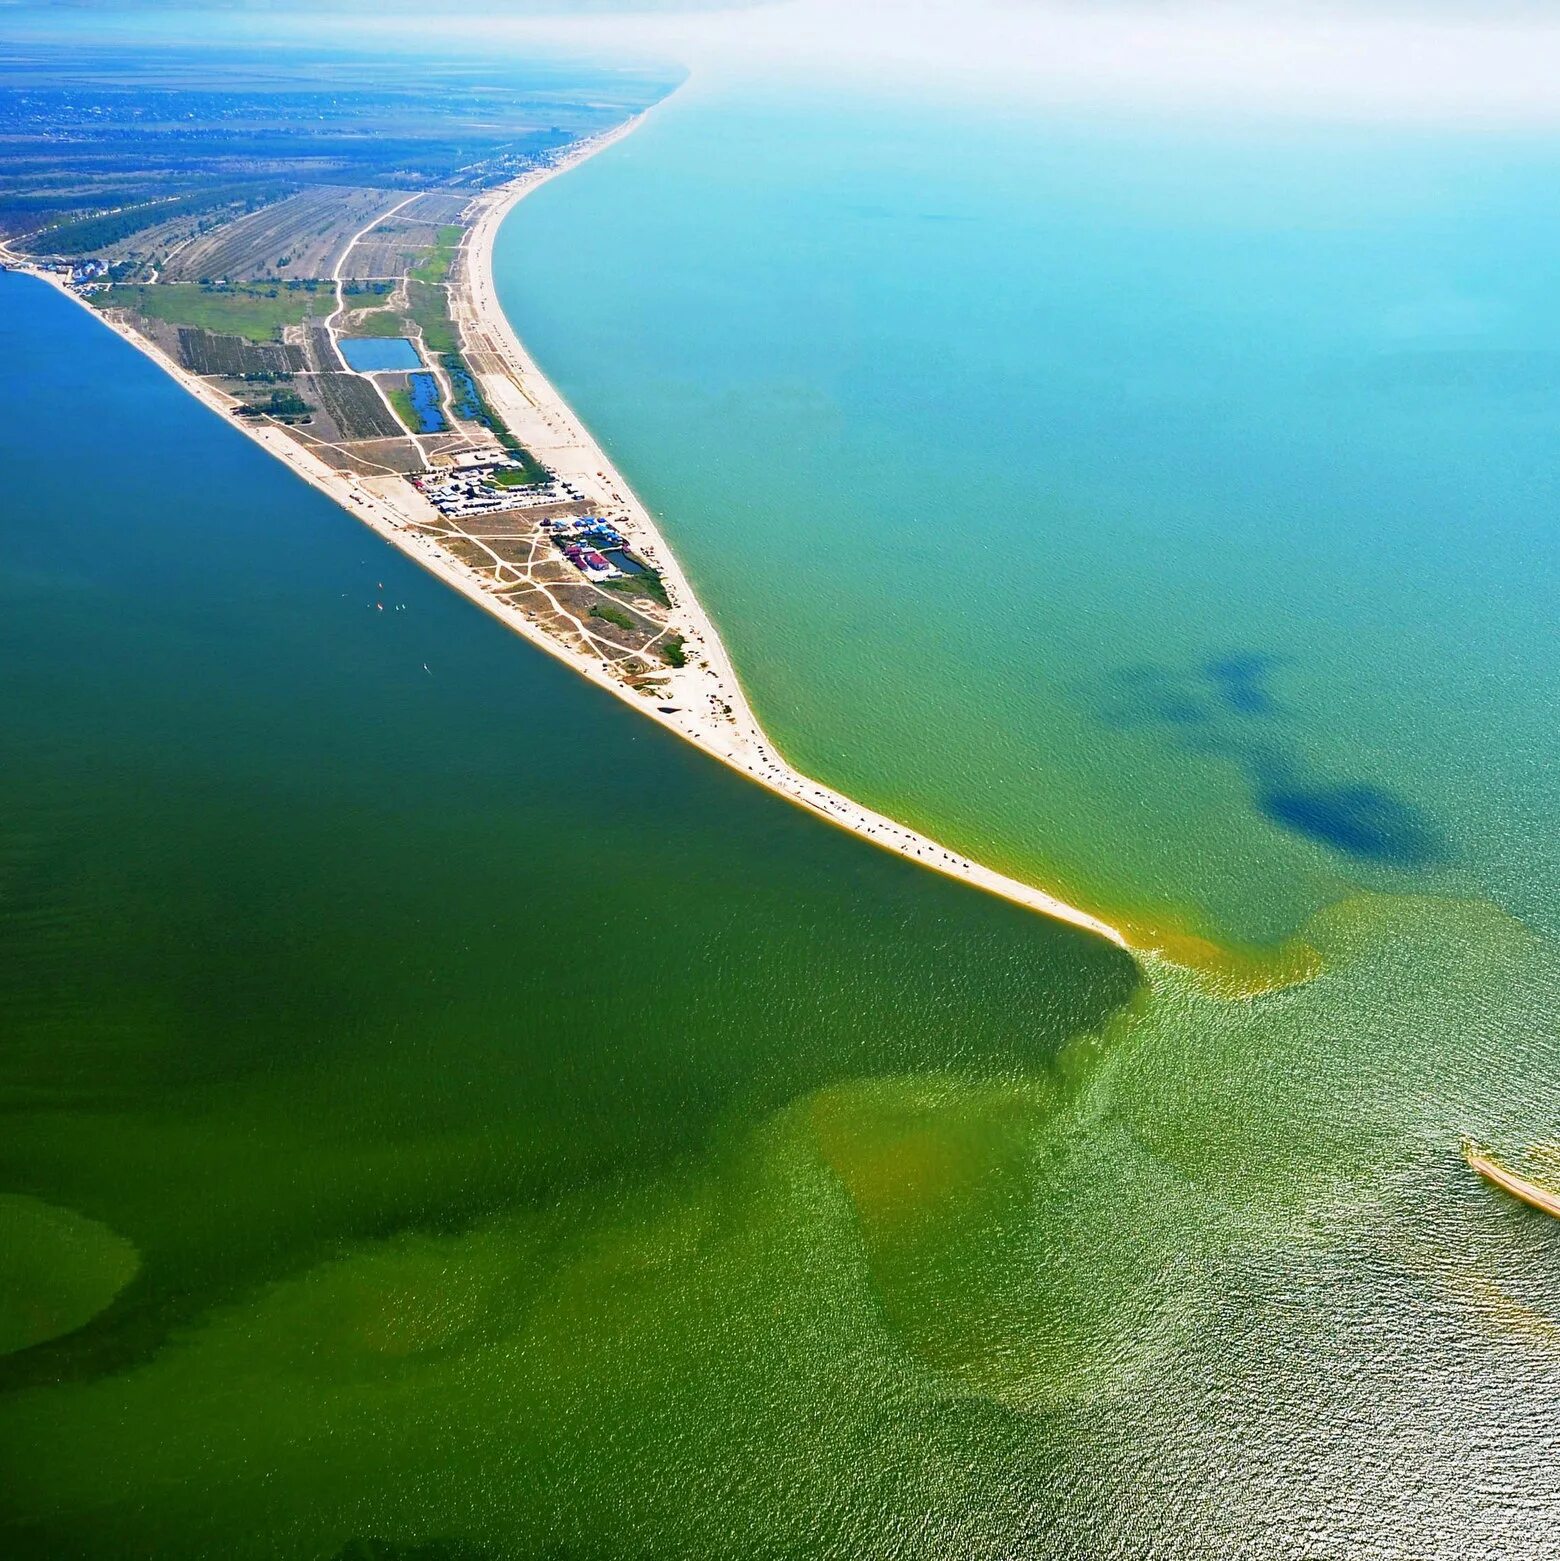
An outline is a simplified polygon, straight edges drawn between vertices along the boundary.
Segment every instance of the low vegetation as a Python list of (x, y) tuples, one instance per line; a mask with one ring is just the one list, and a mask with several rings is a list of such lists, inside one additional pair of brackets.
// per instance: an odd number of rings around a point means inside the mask
[(546, 479), (547, 472), (532, 460), (528, 467), (520, 469), (503, 469), (493, 472), (488, 480), (496, 486), (506, 489), (531, 486)]
[(71, 256), (93, 254), (121, 243), (137, 233), (178, 217), (220, 213), (224, 220), (286, 197), (296, 186), (285, 184), (263, 184), (219, 187), (172, 198), (155, 200), (98, 215), (68, 220), (38, 232), (27, 246), (36, 253)]
[(319, 396), (330, 418), (344, 439), (351, 441), (403, 436), (404, 432), (371, 383), (357, 375), (343, 372), (329, 372), (310, 376), (307, 382)]
[(669, 606), (669, 598), (661, 575), (657, 571), (647, 569), (640, 573), (625, 576), (619, 579), (600, 582), (601, 588), (630, 596), (639, 595), (655, 601), (664, 606)]
[(216, 334), (194, 327), (178, 327), (179, 353), (182, 362), (195, 373), (263, 383), (287, 380), (304, 367), (303, 353), (298, 347), (279, 343), (257, 343), (232, 334)]
[(594, 604), (590, 610), (590, 616), (607, 622), (625, 630), (632, 630), (636, 625), (632, 617), (621, 609), (605, 604)]
[(398, 312), (387, 309), (375, 309), (359, 315), (352, 323), (350, 334), (373, 337), (398, 337), (405, 334), (406, 322)]
[(422, 334), (425, 347), (430, 354), (455, 353), (460, 345), (449, 317), (447, 296), (443, 288), (416, 281), (407, 283), (411, 315)]
[(174, 325), (197, 327), (214, 333), (236, 335), (258, 343), (277, 341), (285, 325), (297, 324), (314, 315), (327, 315), (335, 309), (335, 289), (327, 282), (293, 281), (282, 283), (221, 286), (203, 283), (147, 284), (116, 284), (93, 296), (92, 301), (101, 308), (121, 308)]
[(243, 403), (234, 408), (238, 415), (249, 417), (268, 416), (285, 423), (305, 422), (315, 409), (293, 389), (274, 389), (264, 400)]
[(386, 387), (386, 396), (397, 416), (409, 431), (418, 432), (421, 428), (421, 421), (416, 410), (410, 389), (395, 387)]
[(685, 637), (679, 634), (668, 634), (657, 646), (659, 654), (667, 664), (675, 668), (682, 668), (688, 664), (685, 649)]
[(434, 286), (442, 285), (447, 279), (464, 230), (459, 224), (449, 224), (438, 227), (435, 245), (429, 256), (411, 271), (410, 275), (415, 281)]

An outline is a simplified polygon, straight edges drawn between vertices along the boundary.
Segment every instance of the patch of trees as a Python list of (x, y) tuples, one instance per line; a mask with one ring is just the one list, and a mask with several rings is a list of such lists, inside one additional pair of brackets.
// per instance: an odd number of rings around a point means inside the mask
[(236, 415), (247, 417), (269, 416), (283, 422), (297, 422), (305, 420), (314, 409), (311, 404), (305, 401), (294, 389), (274, 389), (266, 400), (242, 403), (235, 408)]
[(295, 186), (287, 184), (231, 185), (134, 206), (122, 210), (71, 220), (38, 232), (29, 243), (35, 251), (65, 255), (83, 255), (107, 248), (157, 224), (182, 216), (191, 216), (221, 208), (237, 206), (247, 213), (293, 192)]

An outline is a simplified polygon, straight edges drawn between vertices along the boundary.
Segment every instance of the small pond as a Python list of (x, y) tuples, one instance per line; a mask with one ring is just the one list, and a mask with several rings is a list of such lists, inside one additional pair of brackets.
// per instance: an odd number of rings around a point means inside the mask
[(409, 377), (408, 386), (412, 408), (417, 420), (416, 432), (421, 433), (445, 432), (449, 426), (441, 407), (439, 386), (435, 376), (428, 371), (412, 373)]
[(339, 347), (348, 365), (358, 372), (369, 373), (415, 369), (421, 367), (421, 360), (412, 341), (403, 337), (358, 337), (339, 339)]

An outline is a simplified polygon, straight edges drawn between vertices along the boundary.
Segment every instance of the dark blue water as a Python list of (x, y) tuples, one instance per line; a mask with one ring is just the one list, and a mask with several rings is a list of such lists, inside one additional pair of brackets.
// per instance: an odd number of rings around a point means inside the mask
[(363, 338), (340, 338), (338, 345), (349, 366), (359, 372), (368, 373), (416, 369), (421, 366), (421, 360), (415, 347), (409, 339), (388, 337), (367, 337)]
[(436, 377), (430, 372), (413, 372), (409, 377), (409, 387), (414, 411), (418, 419), (418, 433), (431, 433), (447, 431), (449, 425), (441, 407), (439, 387)]

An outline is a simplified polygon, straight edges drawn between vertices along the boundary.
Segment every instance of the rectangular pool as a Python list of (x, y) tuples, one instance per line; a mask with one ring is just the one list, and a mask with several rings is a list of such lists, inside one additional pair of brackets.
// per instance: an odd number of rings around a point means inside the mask
[(421, 368), (421, 360), (411, 340), (403, 337), (340, 338), (339, 347), (349, 366), (359, 372), (370, 373), (386, 371), (400, 371)]

